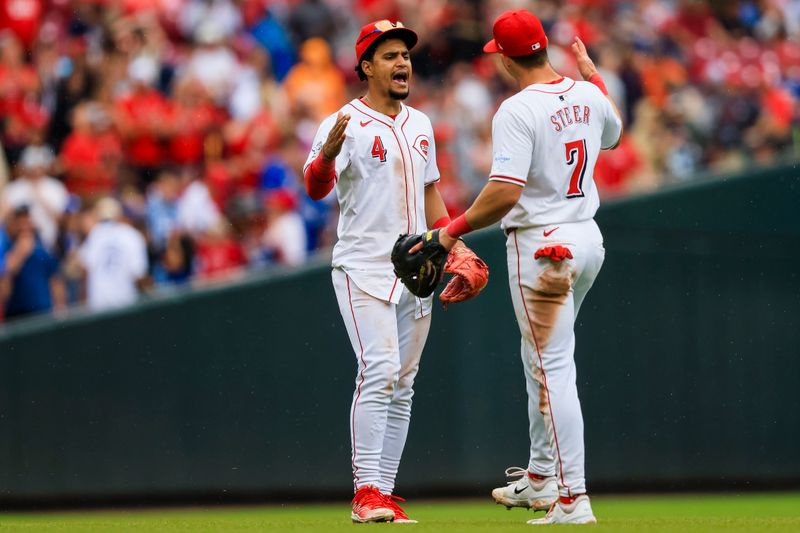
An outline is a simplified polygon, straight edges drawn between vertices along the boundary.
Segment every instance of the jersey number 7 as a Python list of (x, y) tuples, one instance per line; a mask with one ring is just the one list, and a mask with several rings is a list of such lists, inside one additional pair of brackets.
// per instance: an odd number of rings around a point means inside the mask
[(587, 164), (586, 151), (586, 139), (582, 139), (565, 143), (565, 147), (566, 161), (568, 165), (575, 165), (572, 171), (566, 198), (573, 198), (584, 197), (582, 186)]

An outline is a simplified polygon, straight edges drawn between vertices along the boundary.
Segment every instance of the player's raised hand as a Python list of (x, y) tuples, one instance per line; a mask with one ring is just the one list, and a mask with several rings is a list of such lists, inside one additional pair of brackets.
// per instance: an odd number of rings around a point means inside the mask
[(589, 80), (594, 74), (598, 73), (597, 69), (588, 54), (585, 45), (577, 35), (574, 42), (571, 46), (572, 51), (575, 56), (579, 72), (584, 80)]
[(351, 115), (338, 112), (335, 124), (328, 134), (326, 141), (323, 146), (322, 151), (323, 157), (328, 160), (332, 160), (336, 158), (340, 152), (346, 136), (345, 134), (346, 128)]

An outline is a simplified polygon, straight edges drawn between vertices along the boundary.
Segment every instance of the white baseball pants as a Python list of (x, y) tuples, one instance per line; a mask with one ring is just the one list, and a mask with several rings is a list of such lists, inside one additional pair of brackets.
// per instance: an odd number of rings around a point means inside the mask
[(414, 317), (422, 315), (420, 300), (406, 290), (396, 305), (371, 296), (357, 287), (342, 269), (335, 268), (332, 273), (333, 283), (340, 311), (357, 359), (357, 371), (350, 417), (352, 452), (352, 464), (355, 490), (366, 485), (376, 485), (384, 495), (392, 493), (409, 426), (414, 382), (430, 325), (431, 316), (429, 312), (420, 318)]
[[(560, 495), (567, 496), (585, 493), (583, 422), (576, 384), (574, 324), (583, 301), (601, 268), (605, 254), (601, 233), (595, 222), (589, 221), (513, 230), (507, 236), (507, 251), (510, 288), (517, 321), (521, 332), (521, 354), (525, 373), (528, 398), (529, 428), (531, 441), (529, 471), (541, 475), (555, 475), (559, 482)], [(533, 259), (535, 252), (542, 247), (556, 244), (567, 247), (574, 257), (556, 263), (548, 258)]]

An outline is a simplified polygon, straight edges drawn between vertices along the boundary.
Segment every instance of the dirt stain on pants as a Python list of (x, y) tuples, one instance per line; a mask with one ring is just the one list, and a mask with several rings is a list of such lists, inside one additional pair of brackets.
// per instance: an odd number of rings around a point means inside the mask
[[(523, 289), (526, 307), (530, 310), (530, 325), (533, 330), (531, 341), (540, 353), (545, 350), (548, 343), (551, 339), (556, 324), (571, 290), (575, 275), (574, 271), (570, 267), (568, 261), (554, 262), (546, 260), (549, 264), (540, 272), (532, 288)], [(549, 416), (547, 391), (542, 370), (536, 365), (534, 369), (534, 377), (539, 383), (539, 410), (544, 416)]]

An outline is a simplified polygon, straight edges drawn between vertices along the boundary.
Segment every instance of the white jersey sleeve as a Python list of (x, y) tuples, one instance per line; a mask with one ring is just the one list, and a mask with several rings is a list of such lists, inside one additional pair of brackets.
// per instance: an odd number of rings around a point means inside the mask
[[(336, 112), (325, 119), (320, 125), (313, 141), (312, 148), (306, 161), (303, 167), (304, 173), (307, 168), (320, 153), (330, 131), (336, 122), (337, 114)], [(350, 165), (350, 146), (352, 143), (352, 136), (347, 136), (340, 152), (335, 161), (335, 173), (337, 177)]]
[(522, 186), (527, 183), (530, 169), (533, 150), (533, 132), (523, 123), (521, 119), (502, 105), (493, 118), (492, 128), (493, 160), (489, 180), (506, 182)]
[(605, 117), (601, 139), (601, 150), (607, 150), (616, 146), (620, 139), (622, 131), (622, 121), (617, 115), (610, 101), (603, 94), (603, 101), (605, 104), (603, 110)]
[(427, 160), (425, 167), (424, 184), (427, 185), (438, 182), (440, 179), (440, 172), (437, 165), (435, 141), (432, 126), (430, 126), (430, 143), (422, 136), (415, 141), (414, 148), (418, 150)]

